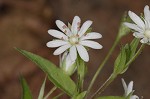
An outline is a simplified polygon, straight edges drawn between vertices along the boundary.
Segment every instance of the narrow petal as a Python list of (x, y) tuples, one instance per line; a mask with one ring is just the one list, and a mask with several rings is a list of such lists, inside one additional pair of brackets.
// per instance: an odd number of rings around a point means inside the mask
[(71, 32), (70, 31), (70, 30), (62, 21), (58, 20), (56, 20), (56, 24), (58, 28), (68, 36), (69, 36)]
[(133, 90), (133, 81), (131, 81), (128, 86), (127, 93), (128, 96)]
[(73, 45), (70, 49), (69, 53), (72, 60), (73, 61), (75, 61), (77, 57), (77, 53), (75, 45), (74, 47)]
[(135, 36), (137, 38), (144, 38), (144, 34), (143, 33), (135, 32), (134, 31), (133, 36)]
[(65, 34), (61, 32), (56, 30), (51, 29), (47, 31), (49, 32), (48, 33), (52, 36), (60, 39), (64, 39), (67, 40), (68, 38)]
[(134, 31), (142, 32), (143, 30), (136, 25), (134, 24), (125, 22), (124, 25), (125, 25), (131, 29), (136, 30)]
[(93, 22), (89, 20), (89, 21), (84, 22), (79, 32), (78, 33), (79, 37), (81, 37), (88, 29), (91, 25), (92, 23)]
[(94, 41), (84, 40), (86, 41), (81, 41), (80, 44), (84, 46), (85, 46), (95, 49), (102, 49), (102, 45), (101, 45), (98, 43)]
[(97, 39), (102, 38), (102, 35), (100, 33), (92, 32), (87, 34), (86, 35), (81, 37), (81, 40), (92, 39)]
[(144, 23), (139, 16), (137, 16), (134, 12), (130, 11), (128, 13), (130, 17), (140, 28), (144, 29), (145, 27)]
[(75, 16), (72, 23), (71, 29), (72, 33), (77, 34), (78, 31), (81, 23), (81, 19), (77, 16)]
[(148, 39), (146, 38), (144, 38), (139, 41), (142, 43), (148, 43)]
[(56, 49), (53, 54), (56, 55), (58, 55), (62, 53), (66, 50), (72, 46), (69, 44), (65, 44), (67, 45), (64, 45)]
[(76, 45), (77, 49), (78, 52), (80, 57), (86, 62), (90, 61), (89, 60), (89, 56), (87, 50), (81, 45)]
[(150, 13), (149, 6), (147, 4), (144, 8), (144, 14), (146, 21), (150, 21)]
[(46, 44), (47, 46), (48, 47), (52, 47), (50, 48), (57, 47), (67, 44), (68, 42), (61, 40), (52, 40), (54, 41), (50, 41)]
[(124, 80), (123, 78), (122, 81), (123, 87), (124, 89), (126, 97), (127, 96), (126, 92), (127, 94), (127, 86), (125, 81)]

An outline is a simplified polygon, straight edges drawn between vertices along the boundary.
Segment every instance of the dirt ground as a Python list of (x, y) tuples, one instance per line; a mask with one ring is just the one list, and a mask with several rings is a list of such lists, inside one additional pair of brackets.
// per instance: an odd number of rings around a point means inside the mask
[[(56, 19), (62, 20), (66, 23), (71, 22), (74, 16), (76, 15), (80, 16), (83, 22), (89, 19), (94, 21), (93, 26), (92, 24), (93, 31), (100, 32), (103, 36), (103, 38), (97, 41), (104, 46), (102, 50), (89, 50), (90, 56), (90, 60), (87, 64), (88, 68), (88, 74), (85, 80), (85, 87), (86, 89), (89, 83), (97, 68), (104, 58), (111, 47), (117, 33), (121, 17), (125, 11), (131, 10), (138, 14), (143, 11), (144, 5), (150, 5), (150, 0), (0, 0), (0, 56), (0, 99), (21, 99), (21, 86), (19, 80), (19, 75), (22, 74), (26, 79), (29, 85), (33, 95), (35, 99), (37, 98), (40, 87), (45, 76), (43, 72), (34, 64), (14, 50), (14, 47), (16, 47), (27, 50), (42, 56), (50, 60), (58, 65), (58, 56), (54, 56), (53, 53), (54, 49), (50, 49), (46, 47), (46, 43), (53, 39), (49, 34), (48, 36), (47, 30), (51, 28), (57, 29), (55, 22)], [(149, 54), (150, 47), (146, 46), (143, 52), (131, 66), (125, 74), (121, 75), (104, 91), (102, 95), (123, 95), (124, 91), (121, 82), (121, 78), (123, 78), (128, 82), (132, 80), (134, 81), (134, 86), (135, 92), (138, 96), (142, 96), (146, 99), (149, 99), (150, 85), (149, 87), (150, 81), (149, 77), (150, 73), (150, 52)], [(100, 74), (97, 80), (91, 93), (103, 83), (111, 73), (113, 68), (113, 62), (117, 55), (121, 46), (133, 39), (132, 33), (122, 39), (120, 43), (116, 48), (114, 52), (109, 60)], [(47, 93), (54, 85), (47, 80), (46, 89)], [(63, 99), (68, 99), (65, 95), (60, 98)], [(60, 92), (60, 90), (57, 90), (54, 95)]]

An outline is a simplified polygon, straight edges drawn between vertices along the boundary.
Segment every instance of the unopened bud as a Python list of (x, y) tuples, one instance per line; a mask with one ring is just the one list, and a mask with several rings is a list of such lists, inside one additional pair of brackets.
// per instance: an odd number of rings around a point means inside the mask
[(60, 67), (66, 74), (70, 76), (71, 75), (75, 72), (76, 68), (76, 61), (71, 60), (70, 54), (67, 52), (65, 52), (61, 58), (61, 62)]

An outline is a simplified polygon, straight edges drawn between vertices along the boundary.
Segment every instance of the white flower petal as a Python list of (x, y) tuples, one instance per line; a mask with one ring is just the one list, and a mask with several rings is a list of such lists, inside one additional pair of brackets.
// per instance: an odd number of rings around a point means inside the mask
[(61, 40), (52, 40), (54, 41), (50, 41), (46, 44), (47, 46), (48, 47), (52, 47), (50, 48), (57, 47), (67, 44), (68, 42)]
[(139, 41), (142, 43), (148, 43), (148, 39), (146, 38), (144, 38)]
[(126, 82), (125, 83), (124, 79), (122, 79), (123, 89), (124, 87), (125, 94), (127, 97), (127, 87), (128, 89)]
[(75, 16), (72, 23), (71, 30), (72, 33), (77, 34), (78, 31), (81, 23), (81, 19), (77, 16)]
[(136, 25), (134, 24), (125, 22), (124, 25), (125, 25), (130, 28), (134, 30), (139, 32), (143, 32), (143, 30)]
[(56, 55), (58, 55), (62, 53), (66, 50), (72, 46), (69, 44), (65, 44), (67, 45), (64, 45), (56, 49), (53, 54)]
[(79, 32), (78, 33), (79, 37), (81, 37), (88, 29), (91, 25), (92, 23), (93, 22), (89, 20), (85, 22), (84, 22)]
[(62, 31), (68, 36), (70, 36), (70, 32), (71, 33), (69, 28), (61, 21), (60, 20), (56, 20), (56, 24), (58, 28)]
[(72, 60), (75, 61), (77, 57), (77, 53), (75, 45), (74, 47), (73, 45), (70, 49), (69, 53)]
[(144, 14), (146, 21), (150, 21), (150, 13), (149, 6), (147, 4), (144, 8)]
[(135, 32), (134, 31), (133, 36), (135, 36), (137, 38), (144, 38), (144, 34), (143, 33)]
[(133, 90), (133, 81), (131, 81), (128, 86), (127, 93), (128, 96)]
[(97, 39), (102, 38), (102, 35), (100, 33), (94, 32), (93, 32), (86, 34), (86, 35), (81, 37), (81, 40), (90, 39)]
[(101, 49), (102, 47), (103, 46), (98, 43), (94, 41), (84, 40), (86, 41), (81, 41), (80, 44), (84, 46), (85, 46), (95, 49)]
[(60, 39), (64, 39), (67, 40), (68, 38), (65, 34), (57, 30), (51, 29), (47, 31), (49, 32), (48, 33), (52, 36)]
[(77, 49), (78, 52), (80, 57), (86, 62), (90, 61), (89, 60), (89, 56), (87, 50), (81, 45), (76, 45)]
[(140, 98), (136, 95), (133, 95), (129, 98), (132, 99), (138, 99)]
[(139, 16), (137, 16), (134, 12), (130, 11), (128, 13), (130, 17), (140, 28), (144, 29), (145, 27), (144, 23)]

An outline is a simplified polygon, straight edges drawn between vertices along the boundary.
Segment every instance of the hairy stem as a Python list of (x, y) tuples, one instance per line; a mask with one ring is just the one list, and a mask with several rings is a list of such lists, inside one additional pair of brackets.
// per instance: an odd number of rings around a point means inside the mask
[(92, 96), (91, 99), (94, 99), (95, 97), (103, 92), (114, 80), (117, 76), (116, 74), (112, 74), (105, 82)]
[(93, 75), (92, 81), (91, 81), (87, 91), (86, 99), (87, 97), (87, 96), (93, 86), (94, 83), (102, 69), (109, 58), (112, 53), (114, 49), (118, 43), (120, 39), (116, 39), (113, 45), (105, 58), (102, 63), (102, 65), (101, 63), (97, 70), (94, 76)]

